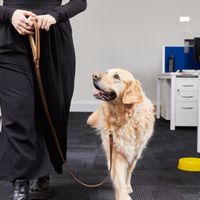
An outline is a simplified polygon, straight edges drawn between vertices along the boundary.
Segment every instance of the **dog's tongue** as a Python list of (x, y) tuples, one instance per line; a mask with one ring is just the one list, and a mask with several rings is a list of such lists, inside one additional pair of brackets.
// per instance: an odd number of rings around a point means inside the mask
[(95, 88), (93, 92), (94, 97), (95, 96), (103, 94), (105, 94), (105, 92), (97, 89)]
[(96, 89), (93, 90), (93, 95), (95, 96), (99, 95), (100, 91)]

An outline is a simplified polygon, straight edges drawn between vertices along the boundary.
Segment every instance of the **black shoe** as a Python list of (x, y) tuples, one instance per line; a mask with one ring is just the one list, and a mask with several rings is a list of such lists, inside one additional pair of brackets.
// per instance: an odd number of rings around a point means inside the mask
[(12, 193), (10, 197), (10, 200), (29, 200), (29, 181), (25, 180), (17, 180), (13, 182), (13, 189)]
[(30, 186), (29, 193), (30, 194), (29, 198), (32, 199), (37, 199), (39, 200), (50, 199), (48, 198), (52, 197), (52, 191), (50, 190), (49, 183), (49, 176), (46, 176), (42, 177), (38, 179), (33, 181)]

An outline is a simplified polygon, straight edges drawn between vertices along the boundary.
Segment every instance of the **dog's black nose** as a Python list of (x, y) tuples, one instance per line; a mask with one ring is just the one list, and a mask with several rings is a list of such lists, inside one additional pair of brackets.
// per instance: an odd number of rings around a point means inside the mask
[(101, 78), (99, 74), (93, 74), (92, 77), (94, 81), (98, 81), (102, 79)]

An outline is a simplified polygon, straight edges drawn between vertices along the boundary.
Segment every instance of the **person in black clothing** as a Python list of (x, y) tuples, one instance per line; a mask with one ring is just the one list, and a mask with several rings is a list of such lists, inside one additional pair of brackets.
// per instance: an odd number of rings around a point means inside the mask
[[(49, 126), (43, 111), (35, 77), (33, 59), (28, 37), (29, 34), (34, 34), (33, 25), (33, 19), (37, 21), (40, 28), (41, 40), (41, 57), (40, 62), (42, 79), (49, 110), (57, 135), (62, 151), (64, 158), (66, 154), (67, 132), (67, 122), (70, 104), (74, 87), (75, 65), (75, 56), (72, 35), (72, 31), (69, 19), (79, 13), (85, 10), (87, 5), (86, 0), (72, 0), (61, 6), (61, 0), (3, 0), (3, 6), (0, 6), (0, 103), (2, 115), (2, 130), (0, 136), (0, 180), (11, 181), (13, 184), (13, 189), (10, 200), (44, 199), (49, 197), (49, 174), (53, 166), (57, 173), (62, 173), (62, 160), (59, 154)], [(31, 182), (29, 190), (29, 180)]]

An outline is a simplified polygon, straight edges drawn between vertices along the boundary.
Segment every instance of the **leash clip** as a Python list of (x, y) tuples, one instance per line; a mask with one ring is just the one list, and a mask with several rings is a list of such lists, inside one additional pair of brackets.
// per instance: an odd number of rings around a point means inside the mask
[(109, 137), (113, 137), (113, 131), (110, 130), (109, 133)]

